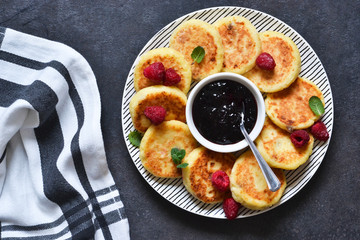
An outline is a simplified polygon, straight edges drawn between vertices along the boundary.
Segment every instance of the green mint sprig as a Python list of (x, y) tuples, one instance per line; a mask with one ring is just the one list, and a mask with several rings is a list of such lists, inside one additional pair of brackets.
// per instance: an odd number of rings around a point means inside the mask
[(176, 164), (177, 168), (184, 168), (188, 166), (188, 163), (181, 163), (182, 159), (185, 157), (186, 151), (184, 149), (172, 148), (171, 151), (171, 156), (174, 163)]
[(203, 47), (199, 46), (195, 47), (191, 54), (191, 57), (195, 62), (200, 63), (203, 59), (205, 55), (205, 51)]
[(313, 113), (318, 116), (322, 115), (325, 111), (322, 101), (316, 96), (312, 96), (309, 100), (309, 105)]
[(142, 137), (141, 133), (136, 130), (129, 132), (128, 138), (131, 144), (136, 147), (139, 147), (141, 142)]

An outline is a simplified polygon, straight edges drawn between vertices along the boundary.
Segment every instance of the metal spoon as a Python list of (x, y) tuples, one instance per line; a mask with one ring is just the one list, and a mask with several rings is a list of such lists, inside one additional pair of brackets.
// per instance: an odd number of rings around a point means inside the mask
[(243, 101), (242, 103), (242, 110), (240, 114), (241, 118), (240, 127), (240, 129), (252, 151), (258, 163), (265, 178), (270, 191), (274, 192), (278, 190), (280, 188), (281, 184), (280, 182), (272, 170), (260, 154), (252, 140), (250, 138), (245, 128), (244, 123), (244, 114), (245, 106)]

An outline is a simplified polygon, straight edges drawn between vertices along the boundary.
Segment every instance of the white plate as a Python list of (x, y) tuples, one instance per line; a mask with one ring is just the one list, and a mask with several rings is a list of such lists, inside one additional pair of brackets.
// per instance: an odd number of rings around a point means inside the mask
[[(123, 133), (128, 150), (132, 160), (143, 177), (155, 191), (170, 202), (183, 209), (192, 213), (208, 217), (217, 218), (226, 218), (223, 212), (221, 204), (206, 204), (196, 199), (190, 194), (187, 191), (182, 183), (182, 179), (175, 179), (159, 178), (152, 175), (143, 167), (139, 158), (139, 150), (131, 145), (127, 137), (130, 132), (134, 130), (129, 111), (129, 103), (131, 98), (135, 93), (133, 82), (134, 69), (142, 54), (152, 49), (162, 47), (168, 47), (170, 35), (179, 24), (190, 19), (199, 19), (212, 24), (219, 19), (228, 16), (236, 15), (246, 17), (256, 28), (260, 32), (270, 30), (280, 32), (291, 38), (299, 48), (302, 62), (300, 76), (308, 79), (314, 82), (321, 90), (324, 96), (325, 102), (325, 113), (322, 117), (331, 137), (333, 125), (333, 99), (329, 81), (325, 71), (321, 62), (312, 48), (295, 30), (280, 20), (265, 13), (251, 9), (239, 7), (215, 7), (196, 11), (179, 18), (169, 24), (155, 34), (140, 52), (129, 73), (124, 89), (122, 104), (122, 121)], [(330, 139), (326, 142), (315, 141), (312, 154), (307, 162), (295, 170), (285, 172), (288, 185), (279, 203), (265, 210), (256, 211), (241, 207), (238, 218), (248, 217), (262, 213), (281, 205), (292, 197), (303, 188), (315, 173), (323, 160), (329, 144)]]

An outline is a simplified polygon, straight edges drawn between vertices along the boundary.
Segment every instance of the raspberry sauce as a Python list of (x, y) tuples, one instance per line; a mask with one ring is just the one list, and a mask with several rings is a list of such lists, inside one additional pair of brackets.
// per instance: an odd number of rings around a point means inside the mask
[(218, 80), (205, 85), (198, 93), (194, 100), (192, 112), (195, 125), (198, 130), (203, 137), (212, 142), (223, 145), (236, 143), (244, 139), (244, 137), (240, 129), (240, 115), (242, 103), (243, 101), (245, 104), (245, 127), (249, 135), (255, 124), (257, 117), (257, 104), (255, 98), (248, 88), (237, 82), (230, 80)]

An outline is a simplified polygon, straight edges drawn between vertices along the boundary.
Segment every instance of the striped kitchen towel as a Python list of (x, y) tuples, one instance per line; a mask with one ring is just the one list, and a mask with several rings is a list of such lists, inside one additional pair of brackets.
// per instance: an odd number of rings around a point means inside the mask
[(95, 77), (89, 65), (81, 55), (71, 48), (62, 44), (15, 31), (8, 28), (0, 28), (0, 239), (6, 240), (15, 239), (129, 239), (129, 225), (119, 193), (107, 164), (100, 123), (101, 111), (100, 98)]

